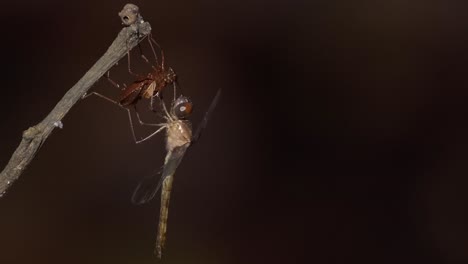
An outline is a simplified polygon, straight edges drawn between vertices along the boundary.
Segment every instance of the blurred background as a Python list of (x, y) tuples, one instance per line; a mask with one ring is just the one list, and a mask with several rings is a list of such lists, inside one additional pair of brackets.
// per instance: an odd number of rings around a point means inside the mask
[[(167, 62), (178, 74), (182, 92), (195, 103), (194, 125), (200, 120), (217, 90), (223, 88), (222, 98), (200, 141), (190, 148), (176, 174), (169, 213), (168, 240), (162, 263), (411, 263), (468, 263), (468, 129), (466, 120), (468, 115), (468, 22), (465, 1), (261, 1), (142, 1), (132, 2), (139, 6), (144, 19), (152, 25), (154, 37), (165, 50)], [(163, 137), (159, 136), (139, 145), (134, 144), (125, 112), (101, 99), (92, 97), (76, 104), (63, 120), (64, 128), (53, 132), (27, 170), (0, 201), (0, 263), (156, 263), (153, 253), (159, 212), (159, 198), (144, 206), (131, 205), (130, 197), (139, 180), (161, 168), (165, 154)], [(127, 1), (45, 1), (11, 1), (2, 3), (2, 85), (0, 163), (2, 169), (21, 140), (22, 131), (42, 120), (62, 97), (101, 56), (122, 28), (117, 14)], [(117, 83), (131, 83), (134, 78), (127, 73), (125, 59), (109, 73)], [(117, 99), (118, 91), (104, 79), (94, 85), (91, 89)], [(134, 51), (131, 64), (135, 72), (146, 72), (149, 68)], [(136, 125), (137, 135), (141, 137), (152, 131)], [(151, 59), (147, 44), (143, 41), (142, 50)], [(144, 120), (154, 118), (147, 113)]]

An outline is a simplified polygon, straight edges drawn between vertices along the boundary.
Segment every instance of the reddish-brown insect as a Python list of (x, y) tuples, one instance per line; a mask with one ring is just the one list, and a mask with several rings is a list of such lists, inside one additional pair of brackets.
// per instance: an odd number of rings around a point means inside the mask
[[(156, 41), (150, 36), (148, 36), (148, 41), (155, 57), (156, 65), (152, 65), (152, 71), (145, 75), (137, 74), (132, 71), (130, 65), (130, 52), (128, 52), (128, 72), (137, 78), (137, 79), (128, 86), (124, 85), (118, 101), (116, 101), (96, 92), (92, 92), (83, 96), (83, 99), (91, 95), (95, 95), (115, 104), (121, 108), (125, 109), (128, 114), (131, 129), (133, 137), (136, 143), (140, 143), (145, 140), (137, 140), (135, 134), (130, 110), (126, 107), (133, 106), (137, 115), (138, 120), (140, 124), (145, 124), (140, 118), (136, 105), (141, 98), (150, 99), (151, 110), (156, 111), (153, 105), (154, 97), (162, 98), (162, 90), (167, 86), (171, 84), (174, 86), (174, 95), (176, 91), (176, 75), (172, 68), (166, 68), (165, 65), (164, 52)], [(159, 64), (157, 56), (153, 46), (153, 43), (158, 46), (161, 52), (161, 64)], [(107, 78), (111, 84), (120, 89), (120, 86), (110, 78), (108, 73)], [(149, 63), (148, 59), (142, 54), (141, 57), (148, 63)]]
[[(118, 102), (123, 106), (135, 105), (141, 98), (150, 99), (156, 96), (162, 97), (162, 90), (167, 86), (171, 84), (174, 85), (174, 90), (176, 83), (176, 75), (172, 68), (165, 68), (164, 52), (150, 35), (148, 38), (149, 43), (155, 57), (156, 62), (156, 66), (152, 65), (153, 71), (149, 72), (146, 76), (144, 75), (136, 74), (131, 71), (130, 64), (130, 56), (128, 56), (128, 71), (138, 78), (133, 83), (123, 89)], [(158, 59), (152, 43), (153, 43), (159, 47), (161, 51), (161, 64), (158, 63)], [(147, 59), (142, 54), (142, 58), (149, 63)], [(152, 106), (153, 100), (151, 100), (151, 104)], [(152, 109), (154, 111), (153, 106)]]

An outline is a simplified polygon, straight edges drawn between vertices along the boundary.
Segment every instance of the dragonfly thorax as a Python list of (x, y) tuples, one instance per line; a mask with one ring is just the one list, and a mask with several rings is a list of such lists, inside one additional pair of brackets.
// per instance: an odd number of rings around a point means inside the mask
[(192, 130), (190, 125), (187, 121), (183, 120), (175, 120), (170, 122), (169, 122), (166, 127), (167, 138), (166, 145), (167, 150), (170, 151), (177, 147), (179, 147), (191, 142), (192, 136)]

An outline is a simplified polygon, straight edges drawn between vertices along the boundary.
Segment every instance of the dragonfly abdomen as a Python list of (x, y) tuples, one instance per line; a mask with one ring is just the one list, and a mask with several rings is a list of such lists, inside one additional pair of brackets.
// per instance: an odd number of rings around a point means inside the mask
[(168, 212), (171, 192), (173, 180), (173, 175), (168, 175), (164, 180), (162, 186), (161, 200), (160, 215), (156, 245), (155, 252), (160, 260), (162, 256), (162, 251), (165, 246), (166, 236), (167, 230)]

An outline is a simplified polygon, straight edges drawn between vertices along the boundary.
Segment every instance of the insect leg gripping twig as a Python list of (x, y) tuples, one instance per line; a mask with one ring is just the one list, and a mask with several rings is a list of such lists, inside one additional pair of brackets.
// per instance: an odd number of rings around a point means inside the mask
[[(0, 174), (0, 198), (4, 194), (14, 181), (18, 179), (37, 153), (41, 146), (51, 133), (55, 127), (61, 125), (61, 121), (75, 103), (77, 103), (93, 84), (101, 77), (124, 56), (151, 32), (151, 27), (149, 23), (143, 21), (137, 9), (128, 9), (131, 4), (127, 4), (120, 14), (129, 10), (134, 14), (138, 14), (137, 19), (133, 21), (128, 20), (130, 16), (125, 13), (122, 17), (125, 26), (120, 32), (117, 37), (105, 53), (63, 97), (45, 119), (38, 124), (24, 131), (21, 142), (13, 154), (5, 168)], [(132, 4), (132, 8), (138, 8)]]

